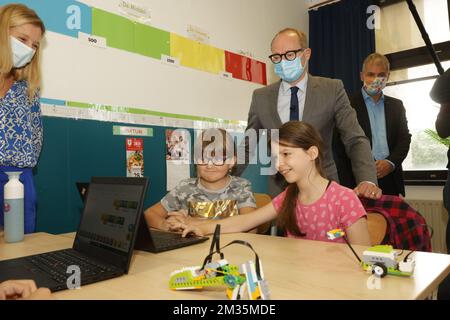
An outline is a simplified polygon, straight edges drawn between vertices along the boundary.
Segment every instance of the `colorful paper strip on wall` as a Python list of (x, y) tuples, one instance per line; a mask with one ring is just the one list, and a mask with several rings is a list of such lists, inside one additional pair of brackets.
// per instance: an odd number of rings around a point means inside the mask
[(170, 38), (171, 56), (179, 59), (181, 65), (192, 68), (212, 73), (217, 74), (225, 70), (225, 58), (224, 51), (208, 45), (203, 44), (181, 36), (171, 33)]
[(128, 19), (99, 9), (93, 8), (92, 11), (92, 34), (96, 36), (100, 36), (107, 39), (107, 46), (110, 47), (127, 51), (134, 52), (134, 23)]
[[(266, 85), (266, 67), (265, 63), (240, 55), (236, 54), (208, 45), (131, 20), (125, 17), (96, 8), (90, 7), (80, 2), (72, 0), (60, 0), (56, 1), (48, 0), (22, 0), (17, 2), (22, 3), (35, 10), (45, 23), (47, 30), (69, 36), (77, 38), (79, 32), (106, 38), (107, 46), (161, 60), (161, 55), (171, 56), (179, 59), (182, 66), (191, 68), (215, 74), (219, 74), (226, 71), (232, 74), (234, 78)], [(11, 3), (10, 1), (0, 0), (0, 6)]]
[(234, 79), (235, 78), (258, 83), (265, 85), (267, 84), (266, 69), (266, 64), (244, 56), (240, 55), (227, 51), (225, 51), (225, 59), (226, 71), (232, 73)]
[(36, 12), (44, 22), (46, 29), (58, 33), (77, 38), (79, 32), (90, 34), (92, 33), (92, 20), (91, 7), (88, 6), (80, 2), (71, 0), (32, 0), (10, 1), (0, 0), (0, 6), (1, 6), (13, 3), (21, 3), (35, 10)]
[(150, 57), (157, 59), (161, 59), (161, 55), (170, 55), (170, 33), (156, 28), (150, 27), (146, 25), (139, 23), (135, 23), (135, 53)]

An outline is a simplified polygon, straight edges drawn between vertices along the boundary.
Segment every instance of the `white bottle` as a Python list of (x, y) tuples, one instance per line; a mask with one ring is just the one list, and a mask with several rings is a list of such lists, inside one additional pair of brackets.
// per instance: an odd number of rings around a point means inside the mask
[(24, 186), (19, 180), (21, 172), (6, 172), (9, 179), (8, 183), (4, 187), (4, 231), (5, 241), (10, 243), (22, 241), (24, 238)]

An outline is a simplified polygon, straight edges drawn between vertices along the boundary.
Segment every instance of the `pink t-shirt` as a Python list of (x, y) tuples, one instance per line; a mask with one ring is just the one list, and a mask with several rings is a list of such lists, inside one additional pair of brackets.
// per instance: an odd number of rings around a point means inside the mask
[[(302, 239), (336, 242), (344, 242), (344, 239), (340, 238), (333, 240), (328, 240), (326, 233), (331, 230), (338, 228), (345, 230), (362, 217), (367, 216), (364, 208), (354, 191), (339, 184), (333, 181), (328, 187), (320, 199), (309, 205), (304, 205), (297, 201), (296, 212), (297, 223), (301, 232), (307, 234)], [(281, 208), (286, 195), (286, 190), (272, 200), (273, 204), (278, 213)], [(288, 232), (287, 237), (296, 237)]]

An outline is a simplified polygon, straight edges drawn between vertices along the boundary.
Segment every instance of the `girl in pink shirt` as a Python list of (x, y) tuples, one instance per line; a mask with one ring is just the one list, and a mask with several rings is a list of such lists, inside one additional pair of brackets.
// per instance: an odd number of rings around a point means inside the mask
[[(299, 121), (291, 121), (284, 124), (279, 130), (279, 141), (272, 141), (272, 148), (278, 172), (282, 174), (289, 184), (285, 191), (273, 199), (271, 203), (248, 214), (224, 219), (220, 221), (222, 232), (227, 233), (247, 231), (276, 218), (277, 226), (286, 231), (286, 236), (312, 240), (328, 241), (326, 235), (327, 231), (338, 228), (345, 230), (349, 242), (353, 244), (371, 245), (366, 218), (366, 212), (354, 191), (326, 179), (321, 165), (323, 153), (322, 141), (318, 132), (309, 124)], [(206, 222), (196, 226), (183, 224), (180, 220), (179, 228), (184, 229), (183, 234), (193, 233), (200, 235), (213, 233), (217, 221)]]

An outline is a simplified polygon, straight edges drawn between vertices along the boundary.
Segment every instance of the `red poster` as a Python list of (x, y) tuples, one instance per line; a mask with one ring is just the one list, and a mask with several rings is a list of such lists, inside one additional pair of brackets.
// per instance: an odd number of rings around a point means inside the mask
[(144, 168), (143, 145), (143, 138), (126, 138), (126, 154), (127, 164), (126, 162), (127, 168), (127, 177), (144, 177)]
[(226, 71), (233, 74), (233, 78), (235, 78), (252, 82), (259, 83), (263, 85), (267, 85), (266, 64), (262, 62), (240, 55), (231, 52), (225, 51)]

